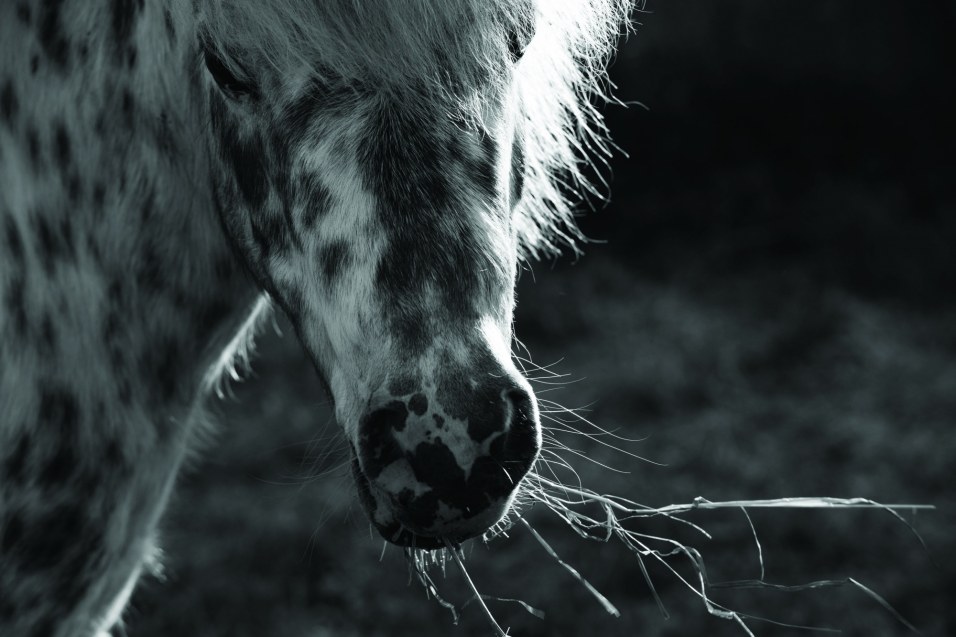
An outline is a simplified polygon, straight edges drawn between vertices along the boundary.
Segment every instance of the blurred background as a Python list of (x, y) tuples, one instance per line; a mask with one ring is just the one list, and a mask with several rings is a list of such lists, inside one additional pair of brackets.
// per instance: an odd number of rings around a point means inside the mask
[[(540, 385), (541, 396), (581, 412), (598, 425), (639, 441), (619, 444), (658, 465), (633, 459), (582, 437), (558, 436), (586, 456), (627, 473), (613, 472), (569, 453), (584, 485), (649, 505), (814, 495), (936, 505), (937, 511), (902, 514), (926, 540), (927, 551), (904, 525), (884, 511), (776, 509), (751, 512), (769, 582), (788, 585), (852, 577), (881, 595), (926, 635), (956, 635), (956, 434), (956, 101), (953, 96), (956, 8), (952, 2), (703, 0), (649, 1), (610, 70), (620, 101), (643, 104), (604, 109), (618, 152), (611, 161), (610, 200), (579, 220), (592, 242), (582, 256), (532, 264), (521, 277), (516, 330), (537, 363), (567, 376), (563, 386)], [(223, 428), (200, 462), (184, 474), (164, 524), (165, 574), (142, 582), (127, 618), (131, 636), (488, 635), (491, 628), (474, 603), (464, 608), (459, 625), (410, 578), (401, 552), (371, 533), (351, 487), (343, 444), (312, 370), (291, 336), (278, 338), (270, 328), (261, 339), (253, 378), (235, 387), (235, 398), (216, 404)], [(583, 540), (541, 506), (527, 516), (554, 548), (623, 611), (613, 619), (519, 527), (508, 538), (465, 546), (470, 572), (483, 594), (523, 600), (547, 614), (540, 620), (513, 603), (488, 602), (496, 618), (512, 635), (744, 635), (734, 623), (712, 616), (675, 575), (649, 561), (647, 568), (670, 617), (661, 614), (633, 556), (623, 546)], [(912, 634), (894, 616), (856, 588), (795, 591), (715, 590), (715, 600), (745, 614), (869, 636)], [(629, 528), (679, 540), (700, 550), (712, 581), (757, 579), (761, 570), (750, 524), (739, 510), (696, 511), (686, 517), (710, 531), (712, 539), (667, 520), (636, 521)], [(445, 596), (460, 605), (469, 597), (456, 568), (433, 574)], [(757, 635), (790, 635), (798, 631), (755, 620), (748, 623)], [(696, 577), (686, 558), (668, 560), (684, 578)]]

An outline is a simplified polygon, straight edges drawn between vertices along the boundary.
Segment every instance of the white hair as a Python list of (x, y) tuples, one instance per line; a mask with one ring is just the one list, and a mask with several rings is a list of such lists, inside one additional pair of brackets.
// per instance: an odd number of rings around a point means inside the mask
[[(594, 96), (603, 96), (606, 62), (626, 22), (632, 0), (209, 0), (204, 11), (204, 35), (210, 44), (224, 52), (241, 51), (280, 70), (307, 68), (311, 73), (348, 82), (361, 82), (387, 92), (391, 87), (420, 86), (430, 92), (460, 97), (497, 89), (513, 80), (521, 104), (516, 124), (524, 139), (524, 194), (515, 215), (524, 256), (553, 252), (578, 237), (568, 196), (585, 185), (581, 169), (594, 153), (605, 154), (603, 119), (591, 103)], [(511, 60), (516, 44), (527, 45), (512, 77)], [(464, 116), (468, 99), (457, 100)]]

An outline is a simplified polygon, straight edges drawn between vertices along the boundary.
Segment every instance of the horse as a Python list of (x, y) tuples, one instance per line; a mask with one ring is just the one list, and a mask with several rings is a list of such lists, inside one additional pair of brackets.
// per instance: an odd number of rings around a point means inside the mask
[(511, 356), (515, 280), (522, 263), (576, 242), (572, 208), (590, 150), (602, 148), (605, 130), (592, 98), (604, 91), (604, 67), (628, 16), (628, 0), (274, 0), (18, 0), (0, 6), (0, 593), (0, 635), (69, 637), (106, 634), (117, 623), (140, 574), (155, 558), (157, 524), (183, 459), (195, 454), (208, 423), (204, 401), (246, 357), (257, 325), (273, 310), (285, 313), (317, 372), (316, 393), (327, 393), (348, 444), (357, 493), (372, 524), (388, 542), (426, 550), (455, 545), (498, 524), (510, 509), (542, 446), (537, 399)]

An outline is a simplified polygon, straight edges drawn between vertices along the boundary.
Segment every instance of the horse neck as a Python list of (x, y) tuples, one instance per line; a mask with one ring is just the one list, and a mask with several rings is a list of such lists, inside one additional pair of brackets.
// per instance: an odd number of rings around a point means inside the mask
[[(0, 175), (2, 203), (17, 215), (17, 226), (26, 238), (38, 226), (58, 251), (44, 256), (40, 245), (25, 276), (28, 311), (51, 306), (75, 338), (63, 339), (57, 359), (24, 350), (23, 355), (37, 361), (37, 375), (65, 377), (93, 402), (103, 397), (98, 394), (126, 382), (130, 388), (116, 390), (123, 403), (153, 412), (190, 402), (205, 372), (245, 318), (257, 293), (231, 249), (216, 212), (210, 172), (208, 109), (190, 0), (147, 0), (143, 4), (92, 0), (65, 3), (55, 15), (46, 15), (40, 2), (32, 3), (26, 20), (8, 4), (0, 13), (4, 66), (15, 71), (16, 92), (23, 107), (23, 129), (8, 147)], [(128, 5), (121, 17), (114, 13), (119, 4)]]
[[(138, 148), (125, 147), (132, 156), (126, 173), (128, 197), (114, 212), (124, 235), (136, 237), (123, 253), (140, 264), (134, 286), (143, 302), (139, 304), (144, 341), (167, 345), (186, 395), (200, 386), (196, 379), (202, 378), (246, 320), (258, 293), (232, 248), (222, 227), (210, 172), (218, 163), (210, 159), (208, 94), (201, 75), (203, 71), (195, 21), (195, 11), (190, 0), (147, 1), (136, 32), (136, 49), (148, 58), (132, 74), (134, 135), (143, 142)], [(126, 95), (121, 87), (118, 91), (121, 109)], [(115, 139), (116, 147), (123, 147), (129, 140)], [(161, 270), (159, 285), (153, 275)], [(123, 267), (117, 259), (112, 267)]]

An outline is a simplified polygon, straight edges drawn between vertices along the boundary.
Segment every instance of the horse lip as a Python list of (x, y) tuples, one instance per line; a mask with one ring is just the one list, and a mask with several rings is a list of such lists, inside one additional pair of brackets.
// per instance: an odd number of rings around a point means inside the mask
[(462, 537), (448, 536), (432, 536), (415, 533), (397, 521), (387, 525), (383, 525), (375, 521), (374, 517), (377, 504), (371, 490), (371, 485), (361, 468), (353, 446), (352, 469), (353, 477), (358, 490), (360, 500), (372, 524), (384, 539), (391, 543), (404, 548), (431, 550), (445, 548), (450, 544), (454, 546), (467, 539), (480, 534), (475, 534)]
[[(446, 539), (441, 537), (426, 536), (417, 534), (404, 527), (398, 522), (386, 528), (376, 525), (376, 527), (384, 539), (391, 543), (404, 548), (431, 550), (441, 549), (446, 547)], [(447, 538), (447, 542), (453, 546), (460, 543)]]

